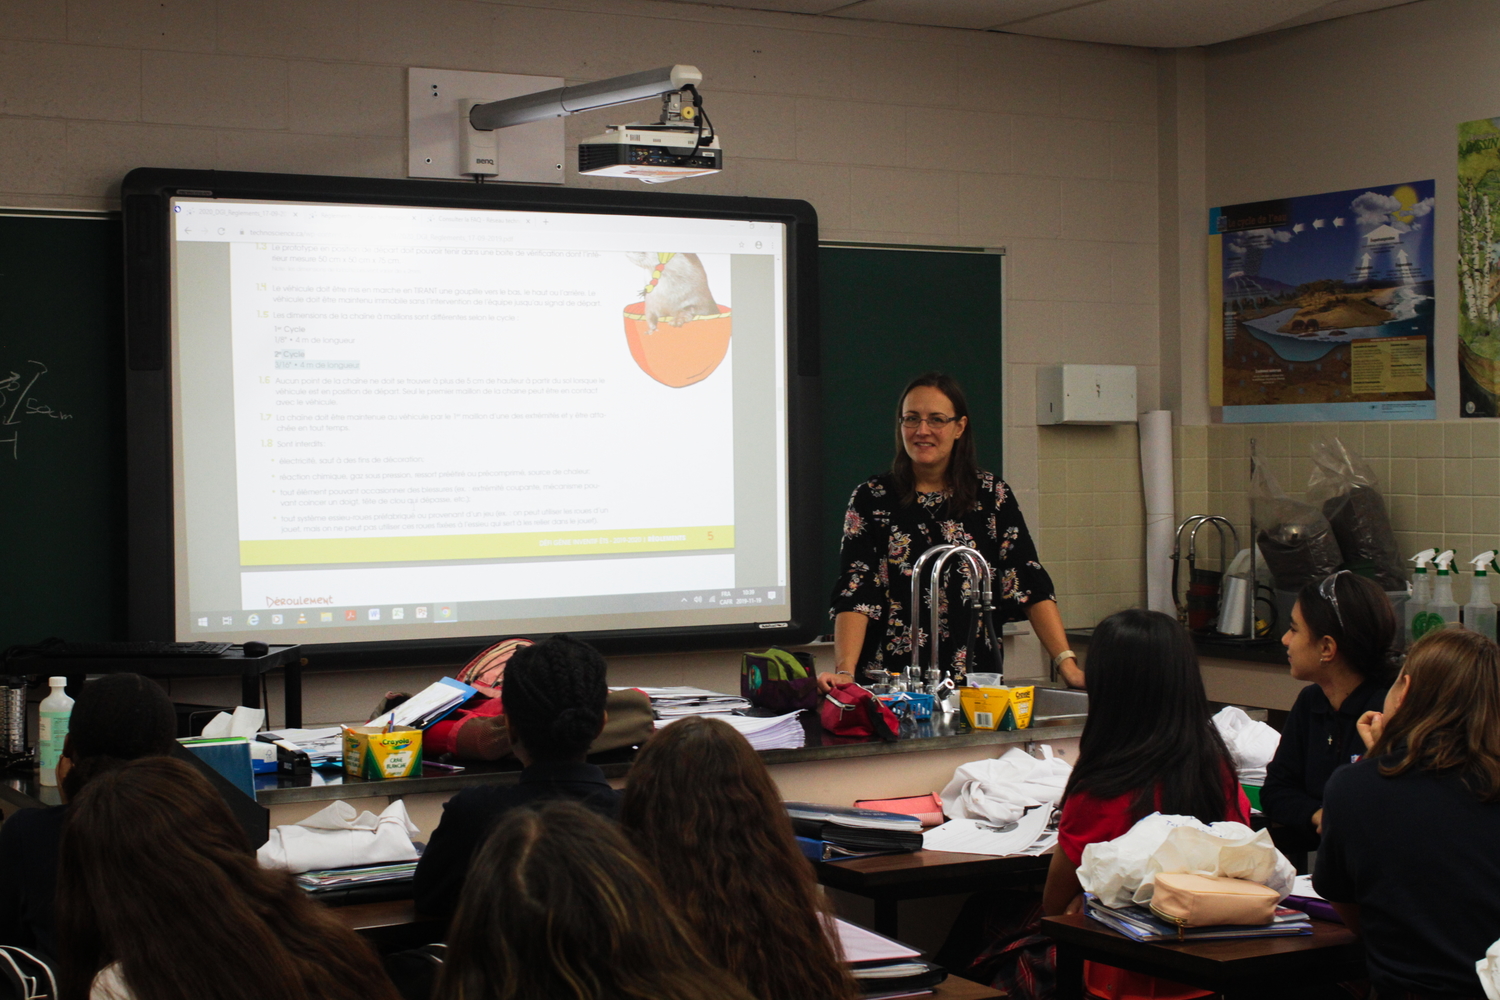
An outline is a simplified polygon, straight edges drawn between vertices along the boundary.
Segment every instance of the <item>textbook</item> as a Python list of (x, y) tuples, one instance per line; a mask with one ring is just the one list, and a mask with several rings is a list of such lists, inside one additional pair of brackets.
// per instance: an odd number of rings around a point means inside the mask
[(1136, 905), (1115, 909), (1104, 906), (1091, 894), (1085, 894), (1085, 912), (1087, 916), (1136, 941), (1145, 942), (1166, 942), (1302, 935), (1312, 934), (1312, 926), (1306, 913), (1278, 906), (1272, 923), (1265, 925), (1219, 925), (1181, 929), (1155, 916), (1147, 907)]

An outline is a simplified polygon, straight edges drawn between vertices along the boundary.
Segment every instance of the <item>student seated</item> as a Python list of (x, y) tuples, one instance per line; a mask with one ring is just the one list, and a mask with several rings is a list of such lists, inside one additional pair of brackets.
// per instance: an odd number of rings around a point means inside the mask
[(123, 764), (93, 778), (70, 806), (61, 841), (57, 904), (59, 1000), (399, 1000), (370, 947), (300, 888), (288, 873), (262, 869), (239, 824), (209, 782), (184, 762), (155, 756)]
[(1363, 722), (1374, 746), (1367, 758), (1337, 771), (1326, 784), (1322, 840), (1317, 856), (1314, 885), (1364, 941), (1370, 978), (1378, 996), (1482, 997), (1484, 993), (1474, 967), (1500, 935), (1500, 845), (1500, 649), (1479, 633), (1453, 626), (1423, 636), (1411, 647), (1403, 670), (1385, 700), (1383, 713), (1371, 713)]
[(432, 834), (413, 877), (417, 912), (441, 918), (452, 914), (474, 854), (501, 816), (515, 808), (548, 799), (574, 799), (612, 818), (619, 812), (619, 793), (610, 787), (601, 769), (584, 761), (589, 747), (605, 725), (606, 663), (594, 648), (563, 634), (518, 650), (506, 666), (501, 698), (516, 754), (524, 766), (517, 785), (484, 785), (463, 790), (445, 804), (442, 819)]
[(1306, 852), (1318, 847), (1324, 787), (1330, 775), (1365, 751), (1355, 727), (1364, 713), (1381, 708), (1394, 668), (1393, 649), (1397, 626), (1390, 603), (1378, 584), (1345, 570), (1302, 588), (1282, 641), (1287, 650), (1292, 678), (1310, 683), (1299, 695), (1285, 723), (1277, 752), (1269, 765), (1261, 796), (1261, 811), (1274, 825), (1271, 832), (1278, 846), (1305, 872)]
[[(1085, 680), (1091, 707), (1081, 736), (1077, 760), (1062, 799), (1058, 841), (1040, 903), (1025, 913), (1013, 908), (1009, 913), (1020, 925), (994, 939), (967, 975), (983, 974), (995, 987), (1008, 989), (1011, 996), (1050, 996), (1055, 974), (1055, 945), (1039, 933), (1039, 917), (1079, 911), (1083, 893), (1077, 874), (1085, 846), (1114, 839), (1128, 832), (1138, 820), (1154, 812), (1194, 816), (1206, 823), (1228, 820), (1249, 824), (1250, 804), (1239, 785), (1232, 759), (1212, 721), (1192, 639), (1176, 620), (1159, 612), (1132, 608), (1109, 616), (1096, 628), (1090, 648)], [(1202, 993), (1168, 984), (1174, 995), (1198, 996)]]
[[(754, 1000), (731, 976), (706, 958), (697, 938), (652, 870), (615, 825), (575, 802), (548, 802), (535, 809), (514, 809), (501, 820), (476, 855), (450, 930), (447, 953), (434, 997), (457, 1000)], [(783, 997), (814, 995), (806, 990)]]
[(640, 751), (630, 772), (620, 818), (626, 833), (656, 869), (667, 892), (702, 939), (711, 960), (727, 969), (760, 1000), (784, 1000), (791, 997), (854, 998), (858, 991), (828, 931), (828, 917), (813, 871), (798, 847), (783, 802), (761, 758), (742, 735), (721, 720), (689, 716), (655, 733)]
[(111, 674), (86, 683), (78, 694), (70, 717), (70, 731), (57, 769), (64, 806), (17, 811), (0, 829), (0, 942), (55, 955), (53, 904), (55, 895), (59, 836), (70, 805), (91, 778), (129, 760), (171, 754), (175, 746), (176, 716), (169, 698), (159, 685), (138, 674)]

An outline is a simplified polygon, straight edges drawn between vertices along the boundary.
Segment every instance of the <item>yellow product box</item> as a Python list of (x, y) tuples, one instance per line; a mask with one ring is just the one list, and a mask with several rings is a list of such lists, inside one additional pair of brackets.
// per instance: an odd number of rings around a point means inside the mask
[(1029, 728), (1034, 700), (1034, 686), (1019, 687), (964, 687), (959, 689), (961, 705), (966, 719), (971, 727), (978, 730), (1000, 730), (1009, 731)]
[(408, 727), (396, 728), (387, 733), (383, 726), (347, 727), (343, 728), (344, 748), (344, 768), (347, 774), (369, 780), (397, 779), (419, 775), (422, 768), (422, 730)]

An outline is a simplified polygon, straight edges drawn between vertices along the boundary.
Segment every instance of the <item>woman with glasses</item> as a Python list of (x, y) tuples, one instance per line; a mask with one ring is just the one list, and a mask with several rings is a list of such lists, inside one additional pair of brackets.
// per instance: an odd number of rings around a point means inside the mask
[(1321, 832), (1324, 786), (1336, 769), (1358, 758), (1366, 750), (1356, 727), (1364, 712), (1380, 710), (1393, 674), (1396, 619), (1383, 590), (1373, 581), (1344, 570), (1303, 587), (1291, 612), (1291, 624), (1283, 637), (1293, 678), (1307, 683), (1286, 719), (1278, 751), (1269, 766), (1260, 802), (1278, 847), (1304, 870), (1307, 851), (1317, 849)]
[[(916, 560), (933, 545), (953, 543), (975, 547), (994, 570), (996, 624), (1027, 619), (1069, 686), (1082, 687), (1084, 675), (1067, 643), (1049, 575), (1042, 566), (1016, 500), (1007, 485), (979, 467), (965, 397), (954, 378), (930, 372), (911, 381), (901, 393), (895, 418), (895, 454), (890, 472), (869, 479), (854, 490), (845, 518), (839, 579), (832, 596), (837, 673), (819, 675), (823, 688), (897, 674), (912, 661), (911, 573)], [(964, 602), (969, 584), (964, 571), (951, 569), (943, 592), (940, 640), (946, 662), (961, 672), (994, 672), (997, 656), (986, 641), (976, 639), (976, 619)], [(921, 645), (928, 644), (928, 619), (924, 612)]]

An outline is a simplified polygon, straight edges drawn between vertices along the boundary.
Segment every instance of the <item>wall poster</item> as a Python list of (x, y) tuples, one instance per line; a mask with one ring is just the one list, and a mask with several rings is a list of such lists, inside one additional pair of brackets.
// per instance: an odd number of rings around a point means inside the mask
[(1500, 117), (1459, 124), (1458, 184), (1459, 336), (1460, 414), (1465, 417), (1500, 417), (1500, 305)]
[(1428, 180), (1211, 209), (1209, 246), (1211, 406), (1222, 407), (1219, 417), (1225, 423), (1434, 419), (1432, 220), (1435, 182)]

